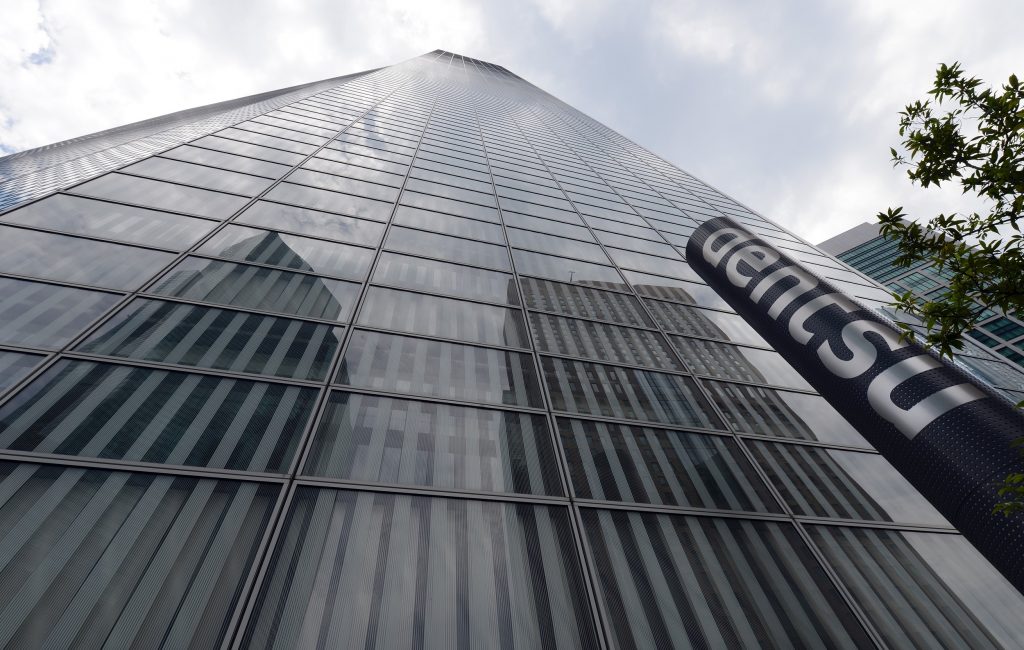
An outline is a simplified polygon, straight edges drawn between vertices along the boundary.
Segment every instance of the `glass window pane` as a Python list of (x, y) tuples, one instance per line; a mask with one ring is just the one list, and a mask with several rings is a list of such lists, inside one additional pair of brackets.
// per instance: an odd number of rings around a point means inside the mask
[(378, 245), (383, 236), (385, 225), (377, 222), (338, 215), (270, 202), (259, 201), (239, 216), (236, 222), (260, 226), (351, 243), (373, 246)]
[(260, 176), (271, 179), (275, 179), (281, 177), (291, 169), (292, 164), (280, 164), (242, 155), (236, 155), (188, 145), (184, 145), (162, 153), (161, 157), (226, 169)]
[(538, 217), (546, 218), (573, 224), (581, 224), (581, 218), (577, 213), (542, 205), (535, 204), (503, 197), (499, 197), (499, 204), (503, 212), (510, 211)]
[(402, 196), (401, 203), (407, 206), (451, 214), (453, 215), (496, 223), (500, 223), (497, 210), (490, 207), (432, 195), (406, 191)]
[(306, 474), (350, 480), (493, 492), (511, 492), (557, 495), (562, 493), (549, 429), (543, 416), (530, 414), (338, 392), (333, 392), (330, 397), (304, 470)]
[(45, 357), (41, 355), (29, 354), (4, 350), (0, 350), (0, 391), (3, 391), (25, 378)]
[(489, 184), (475, 186), (480, 189), (486, 188), (486, 192), (449, 185), (411, 177), (406, 184), (406, 191), (422, 193), (434, 197), (440, 197), (456, 201), (475, 204), (468, 209), (474, 209), (477, 204), (488, 206), (496, 205), (494, 197)]
[(14, 648), (68, 647), (170, 648), (217, 647), (229, 641), (230, 626), (225, 624), (241, 601), (244, 584), (259, 558), (263, 536), (272, 524), (278, 485), (41, 465), (3, 463), (0, 467), (2, 545), (8, 551), (1, 566), (0, 606), (6, 614), (2, 644)]
[(31, 347), (38, 347), (55, 349), (61, 347), (120, 299), (118, 295), (0, 277), (0, 343)]
[(376, 199), (383, 201), (392, 202), (397, 199), (399, 191), (396, 187), (320, 172), (301, 168), (294, 171), (288, 178), (288, 182), (316, 187), (338, 192)]
[(503, 217), (506, 225), (514, 227), (527, 229), (547, 234), (573, 238), (588, 241), (595, 241), (588, 229), (582, 227), (526, 215), (522, 215), (512, 212), (503, 212)]
[[(299, 487), (284, 524), (284, 532), (270, 558), (270, 573), (257, 599), (256, 609), (241, 644), (246, 648), (327, 647), (593, 648), (598, 643), (587, 603), (582, 574), (573, 541), (568, 509), (556, 506), (518, 504)], [(309, 571), (296, 571), (294, 567), (311, 567)]]
[[(462, 189), (485, 193), (487, 195), (493, 195), (489, 178), (481, 179), (474, 179), (451, 173), (445, 173), (424, 169), (417, 165), (412, 169), (411, 178), (426, 184), (424, 187), (430, 187), (432, 183), (458, 187)], [(493, 196), (488, 196), (479, 202), (494, 205)], [(439, 193), (426, 189), (422, 191), (430, 193)], [(406, 188), (416, 190), (415, 185)], [(448, 197), (448, 194), (441, 194)]]
[[(385, 184), (400, 186), (409, 165), (402, 163), (383, 159), (379, 156), (360, 155), (351, 151), (343, 151), (327, 148), (317, 152), (317, 156), (306, 162), (305, 167), (328, 173), (332, 173), (370, 180), (376, 180)], [(374, 170), (378, 172), (386, 172), (391, 175), (375, 173), (371, 175), (366, 173)]]
[(808, 526), (811, 537), (852, 593), (853, 597), (891, 648), (1008, 648), (1020, 646), (1020, 615), (1024, 608), (1024, 597), (978, 553), (972, 545), (959, 535), (823, 526)]
[(315, 389), (189, 373), (79, 361), (59, 361), (0, 408), (0, 448), (55, 454), (254, 471), (278, 472), (287, 471), (318, 394)]
[(374, 250), (270, 231), (234, 225), (228, 225), (197, 250), (201, 253), (241, 261), (252, 262), (357, 280), (363, 279), (368, 271), (374, 255)]
[(265, 133), (260, 133), (250, 130), (245, 126), (239, 124), (240, 128), (230, 127), (214, 134), (221, 137), (248, 143), (285, 150), (306, 156), (316, 151), (317, 147), (307, 144)]
[(759, 463), (785, 499), (797, 514), (812, 516), (946, 526), (951, 526), (910, 483), (880, 455), (827, 449), (791, 444), (764, 443), (751, 441), (749, 445)]
[(630, 295), (524, 277), (520, 279), (525, 301), (529, 308), (562, 313), (569, 315), (641, 326), (654, 326), (636, 298)]
[(689, 266), (686, 262), (673, 260), (641, 253), (614, 248), (607, 248), (608, 253), (618, 266), (644, 272), (665, 275), (700, 282), (700, 277)]
[(821, 397), (812, 395), (737, 384), (709, 381), (703, 381), (712, 398), (723, 412), (730, 427), (737, 431), (779, 437), (812, 440), (859, 447), (871, 448), (861, 435)]
[(370, 287), (360, 311), (358, 323), (367, 326), (425, 335), (463, 340), (469, 342), (515, 347), (528, 347), (528, 337), (521, 311), (489, 305), (377, 287)]
[(336, 379), (339, 383), (366, 388), (474, 402), (543, 407), (539, 384), (530, 354), (356, 330), (353, 334)]
[(537, 347), (540, 351), (629, 364), (676, 370), (684, 370), (661, 334), (647, 330), (640, 330), (612, 325), (535, 313), (530, 313), (530, 319)]
[(427, 231), (440, 233), (502, 245), (506, 244), (502, 227), (498, 224), (483, 222), (405, 206), (399, 206), (394, 220), (394, 224), (407, 226)]
[(175, 258), (169, 253), (104, 242), (10, 227), (0, 226), (0, 239), (5, 243), (0, 248), (0, 272), (33, 276), (48, 279), (60, 280), (115, 289), (136, 289)]
[(789, 524), (585, 508), (582, 515), (584, 533), (590, 545), (595, 564), (599, 595), (608, 614), (612, 648), (872, 648), (872, 643), (793, 526)]
[(68, 191), (81, 195), (126, 202), (154, 208), (170, 210), (217, 219), (226, 219), (245, 205), (249, 200), (242, 197), (160, 181), (112, 173), (76, 186)]
[(514, 278), (511, 274), (385, 252), (379, 258), (373, 277), (374, 282), (465, 298), (491, 301), (517, 305), (518, 299)]
[(543, 372), (555, 410), (628, 419), (643, 420), (686, 426), (709, 428), (723, 428), (709, 405), (701, 395), (692, 379), (669, 374), (548, 357), (541, 357)]
[(510, 245), (535, 251), (587, 260), (602, 264), (609, 264), (608, 258), (598, 245), (554, 236), (547, 233), (540, 233), (512, 228), (508, 228), (508, 236)]
[(214, 135), (210, 135), (192, 141), (190, 145), (269, 161), (279, 163), (290, 167), (298, 164), (304, 159), (303, 155), (268, 147), (225, 138)]
[(604, 283), (622, 286), (622, 281), (618, 273), (613, 267), (548, 255), (517, 249), (513, 249), (512, 253), (519, 273), (537, 276), (563, 282), (584, 284), (593, 283)]
[(201, 187), (208, 189), (254, 197), (271, 185), (273, 181), (267, 178), (175, 160), (154, 156), (123, 168), (124, 173), (134, 174), (151, 178)]
[(576, 495), (581, 498), (703, 508), (780, 512), (779, 507), (760, 478), (734, 442), (726, 437), (560, 418), (558, 425)]
[(2, 220), (16, 223), (72, 233), (179, 250), (187, 249), (218, 225), (211, 221), (67, 195), (57, 194), (5, 215)]
[(723, 310), (732, 311), (731, 307), (712, 289), (705, 284), (634, 272), (626, 270), (622, 273), (639, 295), (664, 300)]
[(349, 216), (387, 222), (392, 212), (392, 203), (286, 182), (282, 182), (265, 195), (267, 199), (309, 208), (342, 214)]
[(487, 267), (505, 271), (511, 270), (507, 249), (502, 246), (456, 238), (429, 232), (394, 226), (389, 232), (385, 246), (393, 251), (422, 255), (457, 262)]
[(741, 346), (730, 345), (697, 339), (672, 336), (671, 340), (694, 373), (721, 378), (809, 390), (814, 390), (791, 365), (777, 352)]
[(644, 300), (646, 304), (660, 325), (667, 330), (686, 335), (719, 339), (733, 342), (764, 346), (769, 346), (746, 322), (742, 317), (736, 314), (700, 309), (652, 300)]
[(671, 246), (667, 244), (650, 241), (631, 236), (621, 235), (601, 231), (597, 231), (599, 239), (605, 246), (624, 248), (646, 254), (654, 255), (669, 258), (680, 261), (684, 258)]
[(157, 282), (152, 289), (153, 293), (199, 301), (339, 321), (349, 320), (359, 289), (360, 284), (267, 268), (191, 257), (182, 261)]
[(90, 353), (225, 370), (312, 380), (324, 380), (334, 354), (342, 339), (343, 329), (325, 324), (184, 304), (137, 298), (75, 349)]

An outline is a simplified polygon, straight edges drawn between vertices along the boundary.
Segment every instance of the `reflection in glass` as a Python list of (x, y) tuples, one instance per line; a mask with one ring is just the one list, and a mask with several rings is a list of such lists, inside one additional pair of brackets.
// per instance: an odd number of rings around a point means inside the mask
[[(542, 233), (588, 241), (595, 241), (588, 228), (569, 224), (511, 212), (503, 212), (504, 221), (507, 226), (532, 230)], [(607, 258), (602, 255), (601, 260), (606, 262)]]
[(373, 278), (374, 282), (464, 298), (484, 300), (515, 305), (519, 303), (514, 279), (511, 274), (458, 265), (439, 261), (385, 252), (379, 257)]
[(228, 641), (230, 619), (244, 592), (243, 585), (256, 564), (265, 531), (271, 526), (273, 509), (280, 488), (276, 485), (41, 465), (2, 463), (0, 467), (0, 544), (7, 551), (0, 563), (0, 608), (4, 613), (0, 645), (12, 648), (170, 648), (217, 647)]
[(694, 373), (720, 378), (768, 384), (807, 390), (813, 389), (794, 368), (787, 363), (781, 355), (773, 351), (725, 344), (697, 339), (672, 336), (671, 340)]
[(859, 447), (871, 448), (861, 435), (821, 397), (817, 396), (746, 385), (709, 381), (703, 381), (713, 400), (723, 412), (729, 425), (736, 431), (780, 437), (819, 441)]
[(575, 258), (603, 264), (609, 264), (608, 259), (599, 245), (554, 236), (547, 233), (538, 233), (512, 228), (507, 229), (510, 245), (539, 252)]
[(581, 568), (576, 556), (568, 510), (561, 507), (299, 487), (284, 522), (283, 533), (270, 557), (269, 573), (256, 600), (256, 608), (241, 644), (247, 648), (331, 648), (346, 647), (389, 648), (597, 648), (596, 632), (587, 602)]
[(484, 403), (543, 407), (539, 384), (530, 354), (357, 330), (353, 334), (336, 379), (338, 383), (373, 389)]
[(522, 277), (520, 281), (526, 303), (529, 308), (566, 314), (572, 316), (597, 319), (630, 325), (650, 327), (654, 325), (636, 298), (630, 295), (531, 278)]
[(234, 260), (258, 263), (358, 280), (365, 277), (374, 256), (374, 250), (235, 225), (228, 225), (200, 247), (198, 252)]
[(383, 236), (385, 226), (377, 222), (349, 217), (266, 201), (258, 201), (239, 216), (235, 222), (295, 232), (301, 234), (357, 244), (376, 246)]
[(710, 308), (732, 311), (731, 307), (712, 289), (704, 284), (636, 272), (627, 270), (623, 272), (624, 277), (632, 284), (637, 293), (642, 296)]
[(502, 227), (496, 224), (403, 206), (398, 206), (393, 224), (412, 227), (425, 231), (450, 235), (504, 246), (505, 240)]
[(661, 334), (650, 330), (640, 330), (582, 320), (559, 317), (545, 314), (531, 313), (530, 318), (538, 350), (558, 354), (675, 370), (684, 370)]
[(560, 418), (558, 424), (576, 496), (583, 498), (677, 506), (755, 511), (781, 511), (764, 484), (732, 440), (725, 437), (607, 423)]
[(468, 203), (453, 199), (407, 191), (402, 196), (401, 203), (406, 206), (451, 214), (457, 216), (487, 221), (494, 223), (501, 223), (496, 209), (473, 203)]
[(583, 527), (596, 567), (598, 592), (608, 614), (612, 648), (865, 648), (873, 645), (792, 524), (584, 508), (582, 512)]
[(217, 224), (212, 221), (68, 195), (58, 194), (4, 215), (3, 220), (10, 222), (60, 231), (178, 250), (186, 250), (214, 228)]
[(29, 354), (4, 350), (0, 350), (0, 392), (24, 379), (45, 357), (43, 355)]
[(351, 480), (483, 491), (557, 495), (562, 493), (549, 431), (544, 416), (530, 414), (338, 392), (333, 392), (330, 397), (304, 470), (307, 474)]
[(271, 185), (273, 181), (267, 178), (165, 158), (153, 156), (123, 168), (124, 172), (156, 179), (248, 196), (255, 196)]
[(392, 210), (392, 202), (383, 201), (285, 182), (281, 182), (266, 194), (267, 199), (309, 208), (378, 221), (387, 221)]
[(540, 357), (554, 410), (621, 418), (652, 421), (691, 427), (722, 428), (721, 424), (709, 405), (701, 395), (692, 379), (670, 374), (548, 357)]
[(308, 169), (299, 168), (287, 177), (289, 182), (349, 194), (390, 202), (394, 202), (398, 197), (399, 189), (392, 186), (324, 173)]
[(183, 260), (156, 283), (152, 289), (153, 293), (199, 301), (331, 320), (344, 321), (349, 319), (359, 288), (359, 284), (262, 267), (189, 257)]
[(115, 289), (136, 289), (174, 259), (174, 254), (129, 246), (4, 226), (0, 226), (0, 241), (5, 242), (0, 248), (0, 272), (33, 276), (46, 279), (60, 280)]
[(340, 343), (343, 329), (323, 324), (251, 313), (139, 298), (131, 303), (103, 325), (76, 349), (83, 352), (218, 369), (301, 379), (320, 380), (324, 378), (335, 351)]
[(314, 389), (188, 373), (88, 362), (63, 360), (52, 366), (0, 408), (0, 447), (22, 451), (254, 471), (278, 472), (287, 470), (317, 395)]
[[(187, 145), (183, 145), (161, 153), (161, 157), (226, 169), (261, 176), (270, 179), (279, 178), (289, 171), (292, 165), (288, 164), (278, 164), (248, 156), (234, 155), (219, 151)], [(264, 153), (259, 148), (252, 153)]]
[(358, 323), (367, 326), (439, 337), (458, 339), (470, 342), (515, 347), (529, 347), (525, 323), (520, 310), (396, 290), (379, 287), (370, 287), (360, 311)]
[(813, 516), (947, 526), (951, 525), (882, 457), (874, 454), (824, 449), (800, 445), (751, 442), (750, 446), (759, 463), (796, 513)]
[(228, 218), (247, 203), (248, 199), (242, 197), (209, 190), (196, 188), (155, 180), (112, 173), (73, 187), (69, 191), (75, 194), (126, 202), (159, 209), (171, 210), (199, 216), (221, 219)]
[(1021, 646), (1021, 613), (1024, 609), (1024, 598), (960, 535), (824, 526), (806, 526), (813, 540), (848, 587), (854, 598), (889, 646), (895, 648), (1008, 648)]
[(694, 308), (655, 300), (645, 299), (646, 304), (659, 324), (667, 330), (685, 335), (719, 339), (733, 342), (764, 346), (769, 346), (746, 322), (742, 317), (736, 314)]
[(24, 346), (56, 349), (64, 345), (96, 318), (118, 301), (120, 295), (0, 277), (0, 343)]
[(548, 255), (517, 249), (512, 250), (517, 272), (563, 282), (583, 284), (594, 283), (605, 283), (622, 286), (622, 281), (617, 271), (613, 267)]
[(504, 271), (511, 271), (507, 249), (502, 246), (467, 240), (403, 227), (393, 226), (389, 232), (385, 245), (389, 250), (438, 258), (453, 262), (477, 265)]

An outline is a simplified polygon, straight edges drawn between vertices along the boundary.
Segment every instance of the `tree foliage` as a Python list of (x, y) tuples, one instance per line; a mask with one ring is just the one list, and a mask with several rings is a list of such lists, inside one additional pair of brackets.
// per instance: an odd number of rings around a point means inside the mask
[[(1024, 241), (1019, 222), (1024, 214), (1024, 89), (1015, 74), (998, 90), (983, 87), (981, 79), (967, 76), (959, 63), (939, 66), (928, 99), (910, 104), (900, 114), (899, 132), (902, 150), (890, 149), (894, 166), (906, 166), (910, 182), (926, 187), (958, 182), (964, 194), (975, 193), (986, 209), (969, 214), (940, 214), (923, 225), (913, 221), (898, 207), (879, 214), (882, 234), (900, 242), (896, 266), (907, 267), (924, 262), (949, 279), (949, 291), (938, 300), (924, 301), (910, 293), (896, 295), (895, 307), (923, 321), (925, 343), (947, 356), (963, 347), (963, 336), (994, 308), (1007, 312), (1024, 313)], [(996, 510), (1007, 514), (1024, 509), (1024, 473), (1008, 476), (998, 490), (1004, 501)], [(914, 338), (914, 331), (904, 322), (905, 335)]]

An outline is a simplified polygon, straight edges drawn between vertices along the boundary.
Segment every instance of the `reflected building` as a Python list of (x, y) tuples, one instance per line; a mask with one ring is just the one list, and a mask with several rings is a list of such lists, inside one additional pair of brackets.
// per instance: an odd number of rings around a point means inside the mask
[[(728, 214), (859, 299), (880, 307), (888, 293), (853, 269), (499, 66), (441, 50), (391, 67), (188, 111), (0, 160), (0, 427), (0, 645), (7, 647), (499, 647), (618, 648), (723, 647), (1023, 647), (1018, 619), (1024, 600), (923, 498), (686, 264), (688, 234), (703, 220)], [(1001, 386), (1000, 361), (977, 349), (963, 356)]]

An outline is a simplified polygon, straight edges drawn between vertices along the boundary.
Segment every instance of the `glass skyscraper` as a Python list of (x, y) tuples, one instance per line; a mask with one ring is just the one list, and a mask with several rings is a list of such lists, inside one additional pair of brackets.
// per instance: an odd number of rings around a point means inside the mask
[[(863, 223), (820, 244), (820, 248), (897, 293), (911, 292), (924, 301), (939, 301), (949, 290), (949, 271), (941, 271), (922, 261), (909, 267), (898, 267), (893, 264), (899, 254), (898, 243), (894, 238), (882, 237), (878, 224)], [(983, 314), (977, 327), (967, 333), (971, 338), (1009, 360), (1020, 370), (1024, 366), (1024, 323), (1017, 314), (1004, 314), (991, 309)], [(1014, 401), (1024, 400), (1024, 382), (1017, 381), (1011, 388), (1015, 389)]]
[[(0, 159), (0, 647), (334, 648), (1024, 647), (1024, 598), (686, 264), (682, 249), (698, 223), (721, 214), (736, 219), (866, 303), (883, 307), (889, 293), (832, 257), (497, 65), (438, 50), (398, 65), (181, 113)], [(964, 358), (997, 363), (981, 349)]]

